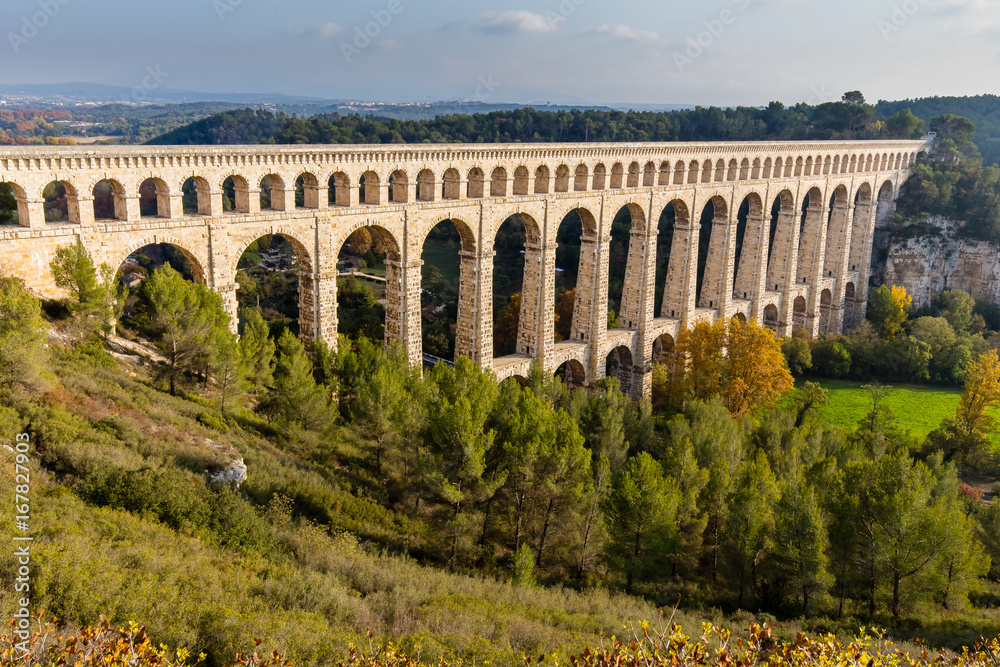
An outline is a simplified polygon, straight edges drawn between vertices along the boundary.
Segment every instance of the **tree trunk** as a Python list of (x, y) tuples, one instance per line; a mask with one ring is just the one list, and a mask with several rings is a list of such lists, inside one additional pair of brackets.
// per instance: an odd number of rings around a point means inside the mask
[(536, 567), (541, 567), (542, 557), (544, 549), (551, 516), (555, 500), (551, 498), (545, 513), (545, 518), (539, 541), (538, 552), (536, 556)]

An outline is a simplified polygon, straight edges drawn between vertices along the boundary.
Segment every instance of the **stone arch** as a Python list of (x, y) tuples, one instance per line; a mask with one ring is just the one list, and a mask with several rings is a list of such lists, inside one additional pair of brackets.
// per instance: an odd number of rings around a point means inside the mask
[(733, 286), (733, 299), (754, 300), (757, 290), (757, 268), (767, 266), (767, 240), (764, 222), (764, 209), (763, 200), (759, 194), (752, 192), (745, 197), (738, 210), (735, 248)]
[(694, 233), (689, 205), (681, 199), (673, 199), (664, 209), (661, 220), (666, 216), (673, 218), (673, 228), (666, 276), (660, 313), (660, 317), (679, 319), (683, 317), (691, 300), (687, 278), (688, 274), (688, 259), (690, 255), (690, 244)]
[(614, 164), (612, 168), (610, 183), (610, 189), (619, 189), (623, 187), (624, 171), (623, 165), (619, 162)]
[(259, 186), (260, 207), (261, 211), (286, 211), (285, 190), (285, 185), (283, 180), (279, 175), (271, 173), (264, 176), (261, 180)]
[(831, 172), (832, 174), (837, 175), (840, 173), (840, 169), (841, 159), (839, 155), (833, 157)]
[[(787, 157), (785, 161), (784, 177), (789, 178), (793, 176), (793, 169), (797, 166), (793, 162), (792, 157)], [(798, 161), (801, 162), (801, 157)]]
[(856, 309), (857, 297), (855, 283), (852, 280), (845, 285), (844, 297), (845, 296), (844, 307), (843, 330), (848, 331), (857, 325), (857, 307)]
[(606, 167), (603, 163), (599, 163), (594, 169), (593, 180), (593, 190), (604, 190), (607, 182), (607, 171)]
[[(296, 261), (295, 267), (298, 278), (298, 316), (299, 336), (303, 341), (312, 342), (317, 336), (314, 281), (314, 266), (312, 257), (308, 249), (308, 243), (301, 240), (292, 231), (285, 229), (277, 229), (270, 233), (250, 233), (239, 238), (237, 245), (241, 250), (231, 262), (231, 275), (236, 276), (241, 260), (249, 247), (262, 238), (270, 236), (279, 236), (294, 250)], [(238, 317), (236, 312), (231, 316)]]
[(726, 272), (732, 230), (728, 204), (723, 196), (715, 195), (705, 204), (701, 217), (698, 254), (697, 301), (700, 308), (720, 309), (725, 292), (731, 290)]
[(351, 186), (349, 177), (343, 172), (336, 172), (329, 177), (328, 182), (328, 205), (345, 207), (351, 205)]
[[(386, 256), (385, 287), (385, 313), (382, 339), (387, 345), (402, 338), (404, 333), (403, 292), (403, 280), (401, 263), (401, 243), (395, 234), (387, 227), (366, 221), (343, 229), (334, 241), (334, 247), (339, 258), (352, 235), (362, 229), (367, 229), (373, 240), (377, 239), (384, 248)], [(345, 319), (342, 315), (343, 291), (338, 288), (337, 293), (338, 305), (337, 310), (338, 332), (346, 333), (344, 326)], [(301, 293), (306, 294), (304, 289)], [(378, 338), (377, 332), (374, 337)]]
[(633, 357), (631, 349), (626, 346), (618, 346), (610, 351), (606, 358), (606, 377), (619, 379), (621, 391), (627, 395), (631, 394), (632, 384), (632, 379), (634, 374), (633, 367)]
[(803, 176), (804, 175), (808, 177), (813, 175), (813, 168), (814, 162), (812, 156), (808, 156), (805, 161)]
[(741, 163), (740, 167), (739, 180), (744, 181), (749, 180), (750, 174), (750, 163), (748, 159), (744, 158)]
[(574, 190), (579, 192), (588, 190), (589, 171), (586, 164), (581, 163), (576, 167), (574, 181)]
[(738, 172), (738, 164), (735, 159), (731, 159), (729, 163), (727, 174), (727, 181), (733, 181), (737, 180)]
[(823, 168), (823, 175), (830, 175), (832, 168), (832, 158), (829, 154), (825, 158)]
[(435, 200), (436, 188), (436, 181), (434, 172), (429, 169), (423, 169), (418, 172), (416, 186), (416, 198), (418, 201), (431, 202)]
[[(512, 353), (536, 356), (539, 352), (540, 319), (539, 298), (542, 294), (541, 276), (543, 259), (541, 249), (542, 227), (530, 214), (515, 211), (505, 217), (493, 232), (493, 302), (486, 306), (491, 310), (494, 327), (493, 349), (495, 358)], [(501, 331), (496, 325), (503, 319), (505, 309), (513, 306), (497, 300), (520, 294), (520, 308), (517, 312), (517, 330), (513, 341), (499, 338)]]
[(660, 164), (658, 179), (658, 185), (663, 186), (670, 185), (671, 175), (671, 166), (669, 162), (665, 161)]
[(319, 182), (316, 176), (312, 173), (308, 171), (304, 171), (296, 177), (294, 182), (295, 188), (295, 209), (316, 209), (320, 208), (320, 203)]
[(249, 182), (244, 176), (234, 173), (225, 177), (220, 185), (222, 193), (222, 204), (224, 213), (245, 214), (250, 212), (250, 191)]
[(555, 377), (563, 379), (568, 389), (572, 390), (586, 387), (588, 381), (585, 367), (578, 359), (570, 359), (559, 366), (555, 373)]
[(680, 185), (684, 184), (686, 169), (685, 165), (683, 161), (677, 161), (674, 174), (674, 185)]
[(548, 194), (550, 190), (550, 169), (545, 165), (540, 165), (535, 172), (534, 194)]
[(715, 167), (714, 182), (723, 182), (725, 179), (725, 169), (726, 169), (724, 160), (720, 159), (715, 163)]
[(72, 183), (66, 180), (55, 180), (44, 186), (40, 194), (43, 202), (44, 221), (29, 221), (27, 201), (23, 188), (12, 186), (13, 194), (18, 198), (18, 190), (22, 194), (18, 199), (18, 214), (19, 224), (26, 226), (34, 222), (57, 223), (63, 222), (79, 224), (81, 220), (79, 195)]
[(641, 169), (639, 163), (634, 161), (629, 165), (627, 187), (632, 188), (639, 187), (640, 181)]
[(761, 172), (762, 166), (760, 158), (755, 158), (752, 164), (752, 166), (750, 178), (753, 180), (757, 180), (761, 178)]
[[(477, 239), (474, 231), (466, 221), (456, 218), (447, 218), (429, 226), (419, 240), (420, 257), (424, 264), (421, 273), (421, 316), (412, 321), (419, 321), (423, 354), (449, 360), (464, 356), (478, 362), (479, 358), (476, 336), (476, 281), (479, 268), (477, 262)], [(439, 270), (440, 283), (428, 282), (427, 277), (434, 269)], [(426, 259), (429, 242), (433, 247), (433, 262)], [(481, 306), (492, 310), (492, 303)], [(457, 236), (458, 247), (452, 247)], [(442, 339), (448, 343), (442, 347)]]
[(702, 169), (701, 182), (704, 184), (711, 183), (713, 176), (713, 165), (712, 160), (706, 159), (702, 165)]
[(562, 164), (557, 168), (555, 180), (555, 192), (560, 193), (564, 193), (569, 191), (570, 182), (570, 170), (568, 166), (564, 164)]
[(178, 239), (173, 237), (164, 238), (154, 237), (145, 237), (131, 241), (126, 245), (124, 253), (116, 255), (111, 265), (117, 268), (122, 266), (132, 255), (149, 246), (168, 245), (182, 254), (187, 261), (191, 268), (195, 282), (201, 284), (207, 284), (205, 268), (209, 265), (207, 257), (193, 251)]
[[(596, 287), (599, 281), (600, 266), (597, 253), (597, 218), (586, 208), (573, 208), (563, 215), (556, 228), (556, 251), (555, 276), (552, 284), (556, 341), (568, 340), (585, 341), (592, 339), (591, 315), (593, 311)], [(556, 212), (550, 211), (551, 219), (559, 219)]]
[(491, 180), (490, 193), (492, 197), (507, 197), (507, 184), (508, 176), (507, 171), (503, 166), (498, 166), (493, 171), (491, 175)]
[(832, 277), (839, 276), (848, 250), (849, 236), (849, 196), (846, 185), (841, 184), (835, 190), (831, 198), (827, 226), (825, 256), (823, 271), (825, 277)]
[[(646, 234), (646, 217), (642, 207), (632, 201), (623, 206), (616, 212), (611, 226), (612, 246), (611, 253), (615, 252), (616, 243), (624, 253), (625, 262), (624, 273), (617, 271), (615, 266), (610, 266), (607, 277), (608, 285), (609, 310), (614, 311), (614, 303), (618, 299), (620, 327), (632, 329), (637, 328), (641, 320), (642, 304), (642, 283), (646, 268), (645, 263), (644, 238)], [(620, 291), (621, 297), (616, 299)]]
[(180, 188), (182, 195), (182, 215), (198, 215), (209, 216), (213, 214), (210, 182), (202, 176), (191, 176), (184, 180)]
[(800, 177), (804, 175), (804, 161), (801, 156), (796, 159), (795, 166), (794, 177)]
[(93, 186), (92, 192), (94, 199), (94, 214), (95, 220), (113, 220), (124, 221), (128, 219), (126, 190), (117, 179), (102, 179)]
[(521, 165), (515, 169), (513, 183), (513, 195), (518, 196), (525, 196), (529, 194), (529, 186), (530, 174), (526, 166)]
[(768, 247), (768, 265), (766, 290), (783, 291), (790, 271), (795, 270), (793, 260), (796, 256), (798, 229), (798, 224), (794, 196), (790, 190), (784, 189), (777, 195), (772, 205)]
[(806, 329), (807, 303), (805, 297), (799, 295), (794, 298), (793, 303), (793, 330)]
[(817, 270), (822, 270), (823, 257), (821, 257), (823, 234), (827, 225), (823, 215), (825, 204), (823, 192), (817, 187), (813, 187), (808, 192), (803, 202), (803, 216), (800, 223), (800, 234), (798, 250), (798, 266), (797, 270), (798, 282), (803, 283), (812, 283)]
[(473, 167), (468, 174), (467, 191), (467, 198), (472, 199), (476, 199), (483, 198), (485, 189), (485, 176), (483, 170), (478, 167)]
[(32, 222), (29, 215), (26, 190), (21, 186), (15, 183), (7, 181), (0, 181), (0, 185), (6, 186), (9, 190), (10, 195), (14, 197), (16, 204), (16, 208), (10, 212), (14, 216), (9, 224), (25, 227), (30, 227)]
[(409, 181), (408, 174), (403, 170), (397, 169), (390, 174), (388, 180), (388, 201), (391, 203), (404, 204), (409, 202)]
[(774, 163), (774, 170), (773, 174), (774, 178), (782, 178), (783, 176), (784, 163), (782, 157), (777, 157)]
[(870, 232), (871, 217), (873, 212), (873, 195), (871, 185), (866, 182), (859, 186), (854, 199), (854, 213), (849, 264), (849, 271), (854, 272), (862, 271), (866, 252), (867, 239)]
[(643, 172), (643, 187), (652, 187), (656, 185), (656, 178), (657, 172), (655, 164), (651, 161), (648, 161), (644, 167)]
[(446, 200), (456, 200), (460, 198), (461, 175), (457, 169), (453, 168), (449, 168), (445, 172), (442, 178), (442, 198)]
[(776, 305), (770, 304), (763, 309), (763, 322), (764, 326), (770, 329), (777, 334), (780, 326), (779, 317), (779, 311)]
[(698, 183), (700, 171), (700, 163), (696, 160), (692, 160), (688, 166), (688, 184), (694, 184)]
[(142, 181), (138, 188), (140, 217), (152, 217), (171, 218), (172, 216), (169, 188), (166, 182), (156, 177), (151, 177)]
[(370, 205), (374, 206), (381, 205), (381, 180), (379, 176), (376, 172), (370, 170), (363, 173), (359, 180), (359, 203), (363, 205)]
[(653, 345), (651, 357), (654, 364), (668, 364), (671, 362), (675, 347), (675, 339), (668, 333), (664, 333), (659, 336), (653, 341)]

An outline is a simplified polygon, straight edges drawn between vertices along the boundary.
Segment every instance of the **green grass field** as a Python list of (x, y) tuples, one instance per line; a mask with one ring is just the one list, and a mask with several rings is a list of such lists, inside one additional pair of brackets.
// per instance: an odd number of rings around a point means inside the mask
[[(921, 439), (939, 426), (944, 419), (953, 416), (963, 392), (961, 388), (899, 384), (893, 386), (894, 390), (885, 402), (891, 409), (901, 430)], [(822, 379), (817, 381), (829, 392), (831, 403), (819, 410), (820, 416), (829, 423), (849, 428), (855, 426), (867, 414), (871, 404), (869, 392), (862, 388), (864, 383), (848, 381)], [(994, 416), (1000, 419), (1000, 412), (994, 410)], [(994, 437), (995, 442), (1000, 443), (1000, 438)]]

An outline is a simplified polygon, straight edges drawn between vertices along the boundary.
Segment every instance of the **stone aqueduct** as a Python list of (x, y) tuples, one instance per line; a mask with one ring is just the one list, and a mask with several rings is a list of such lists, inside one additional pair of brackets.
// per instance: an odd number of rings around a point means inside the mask
[[(891, 214), (896, 193), (926, 143), (913, 141), (873, 142), (814, 142), (456, 145), (144, 147), (21, 147), (0, 149), (0, 182), (9, 183), (18, 202), (18, 226), (0, 227), (0, 274), (19, 276), (39, 295), (57, 295), (48, 266), (56, 248), (80, 238), (98, 262), (115, 266), (148, 244), (169, 243), (187, 255), (199, 279), (220, 293), (236, 321), (236, 265), (247, 246), (262, 235), (279, 234), (290, 241), (298, 256), (300, 276), (300, 330), (304, 338), (337, 339), (337, 257), (348, 236), (363, 226), (378, 227), (388, 240), (385, 339), (402, 341), (412, 361), (421, 361), (421, 252), (428, 233), (441, 221), (452, 220), (462, 236), (456, 351), (504, 378), (526, 374), (534, 359), (550, 372), (569, 362), (575, 376), (590, 384), (606, 374), (606, 361), (634, 396), (650, 391), (652, 360), (687, 326), (718, 318), (746, 317), (764, 323), (783, 336), (795, 329), (838, 332), (864, 315), (876, 216)], [(515, 214), (523, 220), (526, 236), (523, 294), (516, 355), (493, 359), (493, 244), (501, 224)], [(574, 210), (584, 221), (571, 340), (554, 343), (556, 239), (560, 223)], [(632, 219), (619, 329), (607, 329), (609, 255), (612, 220), (626, 207)], [(672, 205), (675, 219), (660, 317), (655, 316), (658, 219)], [(54, 180), (64, 184), (69, 222), (46, 223), (42, 190)], [(111, 182), (115, 219), (94, 219), (94, 188), (101, 180)], [(156, 217), (140, 215), (140, 185), (151, 178), (155, 185)], [(197, 190), (197, 214), (184, 212), (182, 188), (192, 180)], [(712, 234), (699, 291), (699, 237)], [(230, 177), (235, 185), (235, 207), (224, 211), (223, 184)], [(737, 218), (741, 211), (747, 222), (737, 263)], [(261, 211), (259, 193), (264, 182), (270, 191), (270, 208)], [(714, 214), (708, 230), (699, 222), (710, 203)], [(301, 178), (305, 200), (296, 206), (296, 182)]]

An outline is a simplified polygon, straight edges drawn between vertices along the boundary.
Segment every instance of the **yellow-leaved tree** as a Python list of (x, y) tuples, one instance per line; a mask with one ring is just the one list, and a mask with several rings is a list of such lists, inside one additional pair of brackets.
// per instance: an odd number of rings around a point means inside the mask
[(728, 323), (719, 320), (715, 324), (701, 323), (680, 334), (676, 348), (677, 362), (673, 378), (674, 390), (669, 393), (684, 400), (706, 400), (719, 395), (727, 409), (735, 416), (743, 416), (765, 406), (773, 405), (774, 401), (790, 392), (795, 384), (782, 355), (780, 342), (771, 330), (756, 323), (734, 319)]
[(890, 288), (884, 285), (878, 287), (873, 290), (870, 308), (870, 319), (884, 338), (891, 338), (902, 332), (910, 310), (913, 300), (904, 287), (895, 285)]
[(966, 373), (965, 391), (957, 408), (955, 418), (963, 432), (967, 437), (978, 436), (987, 437), (996, 429), (996, 419), (987, 413), (990, 408), (1000, 403), (1000, 359), (996, 350), (989, 350), (981, 355), (978, 360), (967, 368)]

